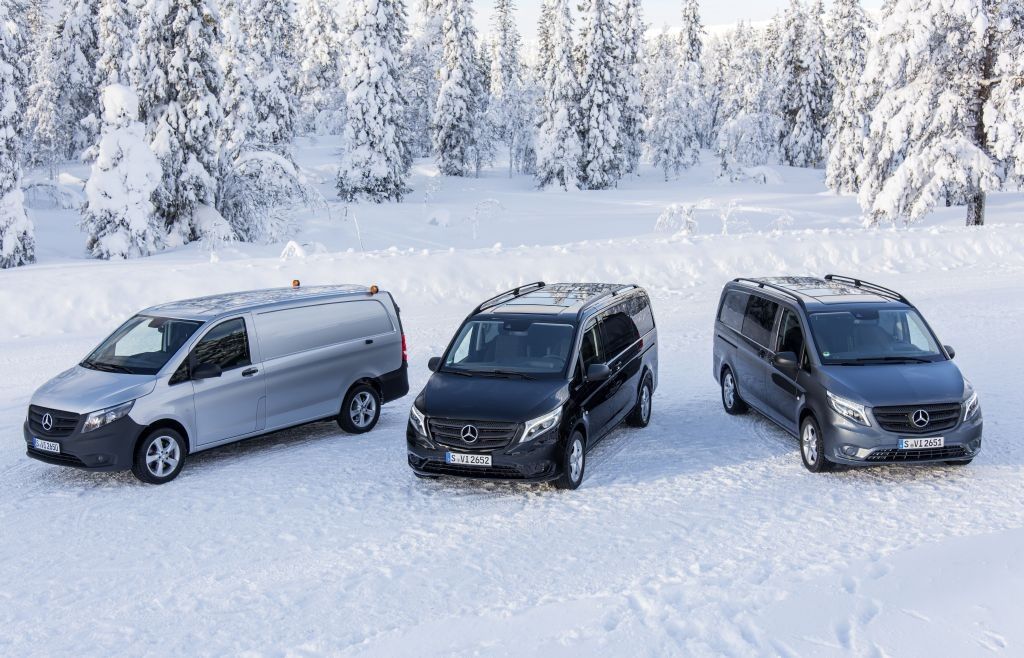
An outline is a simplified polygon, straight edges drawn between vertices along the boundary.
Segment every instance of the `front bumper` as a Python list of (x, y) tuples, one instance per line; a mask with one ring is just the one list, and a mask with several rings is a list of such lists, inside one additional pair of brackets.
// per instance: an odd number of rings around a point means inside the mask
[[(514, 444), (492, 451), (482, 453), (462, 448), (448, 447), (434, 443), (418, 434), (411, 427), (407, 429), (408, 462), (413, 471), (420, 475), (432, 477), (451, 477), (529, 483), (541, 483), (557, 479), (561, 474), (561, 454), (557, 431), (551, 431), (547, 435), (522, 444)], [(467, 454), (491, 454), (493, 466), (487, 467), (447, 464), (445, 457), (448, 451)]]
[[(970, 460), (980, 452), (982, 444), (983, 424), (981, 414), (966, 422), (961, 422), (954, 428), (932, 435), (901, 435), (885, 431), (875, 425), (867, 427), (853, 423), (833, 412), (826, 427), (822, 427), (828, 459), (835, 463), (853, 466), (865, 466), (885, 464), (923, 464)], [(941, 448), (921, 449), (899, 449), (899, 438), (929, 438), (933, 436), (943, 436), (945, 445)]]
[(37, 435), (33, 434), (27, 421), (23, 426), (23, 433), (26, 444), (26, 456), (49, 464), (73, 467), (97, 471), (115, 471), (128, 469), (132, 466), (134, 447), (144, 427), (134, 422), (127, 416), (89, 433), (80, 433), (78, 428), (68, 437), (53, 437), (38, 435), (39, 439), (60, 444), (60, 454), (39, 450), (33, 447), (33, 440)]

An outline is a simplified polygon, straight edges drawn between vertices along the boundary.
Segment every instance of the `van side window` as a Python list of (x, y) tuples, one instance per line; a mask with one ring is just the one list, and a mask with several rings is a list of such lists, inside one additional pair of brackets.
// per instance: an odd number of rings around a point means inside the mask
[(640, 336), (645, 335), (654, 328), (655, 324), (649, 299), (646, 294), (641, 293), (633, 296), (625, 303), (627, 310), (638, 330)]
[(749, 296), (745, 293), (737, 291), (729, 291), (726, 295), (720, 310), (719, 319), (727, 326), (738, 332), (742, 329), (744, 316), (748, 301)]
[(598, 324), (594, 323), (584, 334), (580, 350), (580, 361), (584, 374), (591, 364), (604, 363), (605, 357)]
[(756, 295), (751, 295), (745, 313), (742, 328), (743, 335), (760, 345), (767, 347), (770, 343), (771, 332), (774, 324), (775, 317), (779, 307), (778, 303)]
[(784, 308), (774, 352), (791, 352), (800, 357), (804, 344), (804, 336), (797, 317), (795, 313), (788, 309)]
[(221, 323), (213, 328), (202, 338), (193, 351), (195, 365), (210, 363), (218, 365), (222, 370), (226, 371), (244, 366), (251, 365), (249, 345), (244, 319), (236, 318)]
[(599, 323), (602, 328), (606, 358), (614, 358), (627, 349), (640, 338), (638, 328), (624, 307), (618, 305)]

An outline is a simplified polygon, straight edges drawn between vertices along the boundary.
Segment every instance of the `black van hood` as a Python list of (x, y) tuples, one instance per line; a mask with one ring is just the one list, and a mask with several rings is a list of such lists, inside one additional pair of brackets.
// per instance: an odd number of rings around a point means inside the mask
[(484, 376), (465, 376), (442, 372), (432, 374), (415, 404), (427, 416), (442, 418), (503, 422), (526, 422), (551, 411), (566, 401), (568, 394), (568, 383), (560, 379), (548, 379), (526, 380), (515, 378)]
[(870, 406), (886, 406), (954, 402), (960, 402), (965, 394), (965, 382), (957, 366), (950, 359), (932, 363), (888, 364), (853, 366), (832, 365), (821, 368), (830, 381), (826, 383), (826, 388), (836, 394)]

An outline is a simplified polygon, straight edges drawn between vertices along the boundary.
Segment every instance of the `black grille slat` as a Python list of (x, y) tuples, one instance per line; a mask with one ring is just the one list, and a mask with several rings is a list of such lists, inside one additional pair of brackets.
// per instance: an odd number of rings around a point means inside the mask
[[(40, 436), (61, 438), (71, 435), (77, 427), (80, 416), (71, 412), (51, 409), (33, 405), (29, 407), (29, 426), (33, 433)], [(52, 416), (53, 424), (50, 430), (43, 429), (43, 417), (48, 413)]]
[(517, 468), (510, 466), (477, 467), (451, 464), (435, 461), (427, 461), (422, 467), (422, 471), (433, 474), (496, 479), (508, 479), (513, 480), (526, 478)]
[(63, 453), (54, 453), (46, 451), (38, 450), (32, 447), (28, 447), (27, 450), (31, 455), (39, 457), (43, 461), (53, 464), (72, 466), (84, 466), (84, 464), (79, 458), (69, 454)]
[[(473, 452), (491, 452), (508, 446), (516, 436), (519, 430), (519, 424), (486, 421), (460, 420), (437, 418), (429, 418), (427, 422), (431, 437), (435, 442), (444, 446), (461, 450)], [(468, 443), (462, 439), (462, 429), (468, 425), (475, 426), (479, 434), (478, 440), (472, 443)]]
[[(884, 407), (877, 407), (873, 409), (873, 414), (881, 427), (885, 430), (894, 433), (915, 435), (936, 433), (953, 429), (958, 424), (962, 408), (959, 403), (911, 405)], [(918, 427), (912, 422), (911, 417), (917, 410), (923, 410), (927, 412), (930, 418), (929, 423), (923, 427)]]
[(873, 462), (908, 462), (950, 459), (961, 459), (967, 456), (966, 449), (962, 446), (948, 446), (950, 447), (905, 450), (889, 449), (876, 450), (866, 457), (866, 461)]

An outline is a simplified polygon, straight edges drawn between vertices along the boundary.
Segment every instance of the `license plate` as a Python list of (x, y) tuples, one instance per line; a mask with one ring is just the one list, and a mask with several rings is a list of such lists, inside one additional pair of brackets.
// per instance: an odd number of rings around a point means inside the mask
[(54, 453), (60, 453), (60, 444), (56, 442), (43, 440), (33, 437), (33, 447), (38, 450)]
[(928, 438), (899, 439), (899, 449), (904, 450), (939, 448), (944, 447), (944, 437), (932, 437)]
[(446, 452), (445, 460), (447, 464), (464, 465), (471, 466), (488, 467), (492, 466), (492, 460), (491, 455), (481, 455)]

